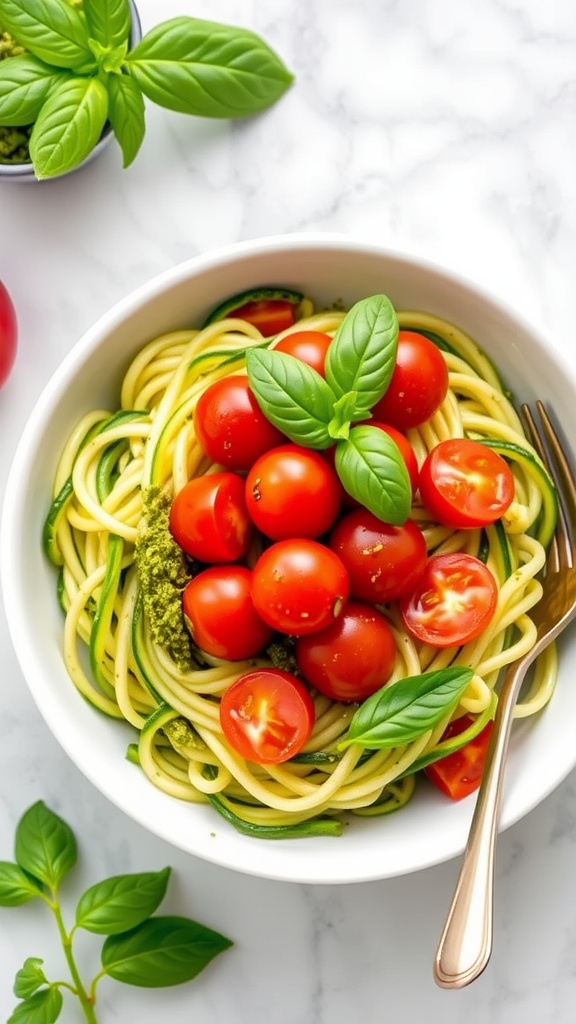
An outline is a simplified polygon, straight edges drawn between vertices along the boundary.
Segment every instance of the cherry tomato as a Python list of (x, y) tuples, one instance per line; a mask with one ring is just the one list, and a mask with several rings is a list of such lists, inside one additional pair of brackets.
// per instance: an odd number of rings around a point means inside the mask
[(309, 691), (299, 679), (288, 672), (273, 668), (254, 670), (240, 677), (225, 692), (220, 703), (220, 723), (225, 736), (231, 747), (245, 759), (261, 764), (277, 764), (285, 761), (301, 750), (311, 734), (314, 723), (314, 705)]
[(202, 571), (188, 583), (183, 592), (183, 612), (194, 641), (201, 650), (215, 657), (234, 661), (254, 657), (271, 639), (271, 631), (256, 612), (250, 594), (252, 576), (250, 570), (241, 566), (227, 565), (210, 567)]
[(406, 629), (417, 639), (437, 647), (445, 647), (462, 645), (478, 636), (490, 622), (497, 604), (498, 588), (495, 578), (485, 564), (473, 556), (460, 552), (432, 555), (427, 562), (423, 574), (413, 590), (400, 600), (400, 609)]
[(341, 505), (343, 488), (335, 471), (320, 453), (292, 444), (288, 444), (268, 451), (255, 462), (249, 471), (246, 480), (246, 503), (249, 515), (257, 527), (268, 537), (275, 540), (290, 537), (302, 537), (317, 538), (327, 531), (335, 520)]
[(335, 553), (315, 540), (303, 538), (281, 540), (273, 544), (260, 555), (254, 567), (251, 594), (257, 613), (274, 629), (289, 635), (304, 635), (323, 628), (333, 622), (341, 613), (349, 592), (348, 577), (343, 563)]
[[(426, 777), (440, 790), (453, 800), (459, 800), (469, 795), (479, 787), (482, 778), (494, 722), (490, 720), (479, 734), (459, 749), (427, 766), (424, 770)], [(473, 720), (471, 716), (465, 715), (450, 723), (441, 740), (448, 739), (459, 734), (469, 727)]]
[(175, 540), (188, 555), (202, 562), (232, 562), (244, 556), (248, 549), (252, 535), (252, 525), (246, 508), (244, 479), (231, 472), (219, 472), (195, 478), (189, 481), (175, 497), (170, 511), (170, 529)]
[(309, 330), (290, 333), (275, 344), (274, 349), (292, 356), (309, 365), (321, 375), (325, 377), (325, 358), (332, 339), (329, 335), (318, 331)]
[(257, 328), (263, 336), (269, 337), (289, 328), (296, 322), (296, 307), (292, 301), (281, 299), (261, 299), (259, 300), (252, 300), (231, 311), (229, 315), (236, 318), (245, 320)]
[(368, 605), (349, 600), (340, 616), (328, 627), (311, 635), (298, 637), (295, 650), (298, 668), (310, 685), (329, 698), (343, 702), (362, 701), (382, 687), (388, 680), (393, 670), (396, 652), (393, 632), (384, 616), (376, 609)]
[(4, 285), (0, 281), (0, 387), (4, 384), (9, 375), (15, 360), (16, 355), (18, 330), (15, 309), (9, 294)]
[(455, 529), (478, 527), (493, 523), (505, 513), (514, 498), (515, 486), (513, 474), (505, 460), (496, 452), (480, 442), (464, 438), (455, 438), (440, 442), (430, 451), (421, 468), (419, 485), (422, 502), (434, 521)]
[(329, 535), (328, 545), (341, 559), (348, 572), (351, 596), (372, 603), (384, 603), (394, 600), (411, 591), (422, 575), (427, 559), (426, 543), (422, 533), (413, 521), (409, 519), (401, 526), (386, 524), (364, 508), (358, 508), (344, 515), (335, 525)]
[(194, 426), (199, 443), (206, 455), (213, 461), (229, 469), (238, 470), (247, 470), (259, 456), (269, 449), (283, 443), (287, 439), (264, 416), (249, 385), (246, 376), (232, 375), (220, 379), (212, 384), (201, 394), (194, 411)]
[(391, 425), (402, 431), (420, 425), (430, 418), (445, 398), (448, 388), (448, 371), (446, 361), (437, 346), (425, 336), (411, 331), (399, 331), (396, 363), (388, 389), (372, 410), (374, 419)]

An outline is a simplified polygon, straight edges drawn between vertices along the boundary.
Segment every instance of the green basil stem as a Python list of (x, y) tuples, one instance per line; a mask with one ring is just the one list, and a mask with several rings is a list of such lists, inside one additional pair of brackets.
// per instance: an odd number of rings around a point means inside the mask
[[(72, 942), (72, 933), (69, 934), (66, 930), (56, 892), (54, 891), (52, 900), (49, 905), (54, 915), (58, 929), (63, 950), (74, 984), (73, 991), (78, 998), (84, 1012), (85, 1017), (88, 1024), (98, 1024), (93, 1005), (94, 998), (86, 992), (73, 955)], [(92, 992), (94, 987), (93, 983)]]

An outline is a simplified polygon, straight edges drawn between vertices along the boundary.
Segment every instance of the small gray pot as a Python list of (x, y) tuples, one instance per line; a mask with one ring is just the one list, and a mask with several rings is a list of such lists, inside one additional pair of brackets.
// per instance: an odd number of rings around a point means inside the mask
[[(38, 182), (31, 162), (17, 164), (6, 164), (0, 163), (0, 182), (8, 181), (21, 182)], [(110, 124), (107, 123), (97, 144), (85, 159), (76, 167), (65, 173), (46, 180), (53, 180), (74, 172), (87, 165), (101, 153), (113, 139), (113, 134)], [(132, 22), (130, 38), (130, 47), (132, 50), (142, 37), (141, 23), (137, 8), (133, 0), (129, 0)]]

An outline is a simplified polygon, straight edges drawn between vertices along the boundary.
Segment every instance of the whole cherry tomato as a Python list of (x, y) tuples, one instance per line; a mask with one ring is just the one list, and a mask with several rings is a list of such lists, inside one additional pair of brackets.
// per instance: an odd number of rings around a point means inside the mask
[(236, 561), (247, 553), (253, 531), (246, 507), (243, 479), (234, 472), (218, 472), (191, 479), (174, 498), (170, 513), (170, 529), (175, 540), (187, 554), (201, 562), (219, 563)]
[(341, 613), (349, 592), (348, 577), (343, 563), (335, 553), (316, 540), (304, 538), (279, 540), (262, 553), (254, 566), (251, 593), (256, 611), (271, 627), (287, 635), (303, 635), (323, 628), (331, 623)]
[(381, 604), (394, 600), (411, 591), (423, 573), (427, 558), (426, 542), (422, 533), (413, 521), (409, 519), (401, 526), (394, 526), (383, 522), (366, 509), (361, 507), (347, 513), (339, 519), (330, 533), (328, 543), (330, 548), (339, 556), (347, 570), (350, 583), (350, 592), (353, 597), (375, 604)]
[(16, 354), (18, 330), (15, 309), (10, 296), (5, 286), (0, 281), (0, 387), (4, 384), (9, 375), (15, 360)]
[(460, 646), (475, 638), (487, 627), (496, 609), (498, 589), (494, 576), (484, 563), (475, 557), (462, 552), (432, 555), (428, 560), (423, 573), (413, 590), (400, 600), (400, 610), (405, 627), (410, 634), (422, 642), (438, 647)]
[(398, 338), (396, 363), (388, 389), (372, 410), (374, 419), (393, 426), (402, 431), (422, 424), (432, 416), (446, 396), (449, 381), (446, 361), (437, 346), (424, 335), (412, 331), (400, 330)]
[(346, 605), (341, 615), (329, 626), (319, 632), (297, 638), (295, 652), (299, 670), (310, 685), (329, 698), (343, 702), (363, 701), (387, 682), (393, 670), (396, 652), (393, 631), (384, 616), (374, 607), (350, 600)]
[(513, 500), (515, 493), (514, 477), (508, 464), (499, 454), (489, 447), (477, 441), (465, 438), (454, 438), (440, 442), (430, 451), (421, 468), (420, 479), (420, 493), (423, 504), (434, 520), (453, 529), (480, 527), (494, 522), (504, 514)]
[(286, 437), (269, 422), (262, 412), (250, 387), (247, 378), (241, 375), (232, 375), (217, 380), (205, 389), (197, 402), (194, 413), (194, 426), (199, 444), (207, 456), (213, 461), (230, 470), (248, 470), (256, 459), (268, 449), (279, 445), (286, 441)]
[(252, 575), (249, 569), (235, 565), (211, 566), (198, 574), (186, 586), (182, 594), (183, 613), (195, 644), (203, 651), (215, 657), (232, 661), (250, 658), (258, 654), (271, 638), (272, 630), (262, 621), (255, 608), (250, 595)]
[(289, 334), (284, 337), (274, 345), (274, 350), (286, 353), (308, 364), (322, 376), (325, 377), (325, 358), (332, 339), (329, 335), (318, 331), (309, 330), (305, 331), (296, 331)]
[(252, 670), (238, 679), (225, 691), (220, 703), (220, 721), (223, 732), (231, 747), (245, 759), (261, 764), (276, 764), (286, 761), (300, 750), (308, 740), (314, 726), (314, 706), (312, 698), (305, 685), (295, 676), (282, 670), (270, 668)]
[(289, 537), (302, 537), (317, 538), (326, 532), (335, 520), (341, 505), (343, 489), (336, 472), (322, 455), (315, 451), (293, 444), (287, 444), (267, 451), (253, 464), (246, 477), (246, 503), (249, 515), (260, 531), (270, 538), (276, 540)]

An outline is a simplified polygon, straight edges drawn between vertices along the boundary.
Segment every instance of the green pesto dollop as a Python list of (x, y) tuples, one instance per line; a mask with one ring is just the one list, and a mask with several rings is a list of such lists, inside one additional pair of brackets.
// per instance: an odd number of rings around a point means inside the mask
[(157, 486), (151, 486), (143, 492), (143, 510), (140, 532), (136, 545), (136, 564), (140, 583), (143, 605), (152, 639), (166, 651), (182, 672), (192, 668), (191, 640), (185, 625), (182, 609), (182, 590), (192, 576), (183, 552), (172, 536), (169, 527), (169, 518), (171, 502), (169, 495)]

